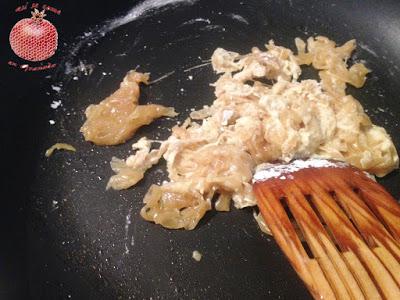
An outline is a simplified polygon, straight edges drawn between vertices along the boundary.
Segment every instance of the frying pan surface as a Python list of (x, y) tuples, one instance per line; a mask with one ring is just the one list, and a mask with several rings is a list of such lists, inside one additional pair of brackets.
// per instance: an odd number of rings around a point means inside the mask
[[(194, 231), (172, 231), (142, 220), (139, 215), (143, 197), (150, 184), (166, 179), (165, 165), (153, 168), (136, 187), (125, 191), (105, 191), (105, 185), (112, 172), (108, 164), (112, 156), (123, 158), (128, 155), (132, 142), (142, 136), (161, 139), (167, 137), (176, 120), (161, 119), (139, 130), (132, 141), (116, 147), (100, 147), (84, 142), (79, 130), (84, 120), (84, 109), (91, 103), (96, 103), (114, 91), (127, 71), (136, 67), (141, 71), (151, 72), (152, 80), (169, 73), (167, 78), (143, 89), (141, 101), (174, 106), (180, 114), (178, 120), (183, 121), (193, 108), (199, 108), (214, 101), (213, 89), (208, 85), (217, 78), (209, 65), (189, 70), (209, 59), (216, 46), (246, 54), (253, 45), (261, 47), (270, 39), (294, 50), (294, 37), (326, 35), (340, 44), (355, 37), (360, 43), (353, 60), (365, 60), (372, 73), (363, 89), (348, 89), (364, 105), (373, 121), (386, 128), (399, 150), (400, 87), (398, 80), (400, 73), (400, 3), (396, 1), (195, 1), (123, 1), (101, 4), (97, 1), (71, 1), (48, 1), (62, 10), (62, 15), (50, 18), (59, 31), (60, 43), (58, 52), (51, 60), (57, 63), (57, 69), (44, 72), (22, 72), (7, 66), (7, 59), (16, 59), (8, 45), (8, 31), (20, 17), (12, 11), (18, 3), (5, 3), (1, 13), (6, 23), (0, 30), (3, 47), (1, 51), (1, 86), (3, 91), (1, 121), (3, 170), (2, 175), (2, 205), (0, 220), (0, 299), (238, 299), (310, 299), (309, 295), (271, 237), (262, 234), (252, 216), (253, 209), (236, 210), (226, 213), (209, 212)], [(76, 153), (58, 152), (48, 159), (44, 157), (44, 150), (56, 142), (72, 143), (77, 149)], [(399, 197), (399, 175), (397, 171), (380, 180), (395, 197)], [(199, 263), (190, 257), (195, 249), (204, 255)], [(49, 106), (55, 100), (63, 104), (55, 110)], [(306, 71), (306, 75), (315, 76), (312, 72)]]

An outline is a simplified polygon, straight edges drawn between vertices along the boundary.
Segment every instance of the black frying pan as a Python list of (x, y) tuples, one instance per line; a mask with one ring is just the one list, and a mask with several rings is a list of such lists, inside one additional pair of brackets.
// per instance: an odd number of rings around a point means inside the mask
[[(129, 151), (131, 142), (115, 147), (97, 147), (83, 141), (79, 129), (84, 119), (83, 111), (88, 104), (97, 102), (115, 90), (125, 73), (140, 64), (139, 71), (151, 71), (153, 79), (173, 71), (171, 76), (143, 90), (141, 101), (174, 106), (181, 113), (178, 119), (185, 120), (189, 110), (213, 102), (213, 89), (207, 85), (217, 78), (209, 66), (183, 72), (209, 58), (217, 46), (245, 53), (253, 46), (261, 46), (271, 38), (278, 44), (294, 48), (293, 38), (314, 35), (325, 35), (340, 43), (356, 37), (361, 46), (355, 53), (354, 60), (367, 60), (367, 66), (373, 71), (363, 90), (349, 89), (350, 93), (362, 102), (374, 122), (387, 128), (399, 150), (400, 141), (398, 132), (400, 112), (398, 79), (400, 75), (400, 3), (396, 1), (209, 1), (203, 0), (183, 1), (139, 14), (136, 6), (137, 19), (108, 31), (113, 19), (123, 16), (136, 5), (143, 8), (142, 1), (108, 1), (47, 1), (62, 10), (61, 16), (50, 15), (49, 19), (56, 25), (60, 35), (58, 52), (51, 60), (59, 65), (55, 70), (38, 72), (22, 72), (7, 65), (9, 59), (18, 60), (8, 46), (8, 33), (12, 26), (21, 16), (12, 11), (19, 3), (2, 4), (1, 49), (1, 85), (3, 94), (1, 119), (2, 189), (0, 216), (0, 299), (7, 299), (173, 299), (306, 299), (311, 298), (270, 236), (262, 234), (252, 216), (252, 209), (233, 210), (229, 213), (209, 212), (194, 231), (170, 231), (142, 220), (138, 214), (143, 196), (150, 184), (164, 179), (166, 175), (154, 167), (137, 187), (124, 191), (105, 191), (105, 183), (112, 173), (108, 163), (112, 156), (125, 157)], [(139, 130), (136, 138), (142, 136), (165, 138), (175, 121), (163, 119)], [(45, 149), (57, 141), (70, 142), (78, 148), (77, 153), (59, 152), (47, 160), (43, 155)], [(399, 172), (394, 172), (380, 181), (398, 198), (399, 194)], [(77, 67), (80, 62), (92, 66), (93, 72), (87, 76)], [(198, 250), (204, 255), (200, 263), (191, 258), (193, 250)], [(49, 107), (53, 100), (61, 100), (63, 105), (55, 110)], [(62, 87), (59, 93), (50, 85)]]

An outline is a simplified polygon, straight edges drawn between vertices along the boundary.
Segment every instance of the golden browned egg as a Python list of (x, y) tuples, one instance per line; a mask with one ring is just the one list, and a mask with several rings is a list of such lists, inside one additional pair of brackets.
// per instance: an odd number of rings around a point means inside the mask
[(138, 128), (144, 125), (147, 125), (157, 118), (164, 116), (174, 117), (176, 114), (173, 108), (154, 104), (142, 105), (138, 105), (138, 101), (140, 94), (139, 84), (142, 83), (148, 84), (149, 73), (141, 73), (131, 70), (125, 77), (121, 83), (119, 89), (98, 104), (88, 106), (85, 113), (87, 118), (81, 129), (86, 141), (90, 141), (98, 145), (114, 145), (123, 143), (132, 137)]

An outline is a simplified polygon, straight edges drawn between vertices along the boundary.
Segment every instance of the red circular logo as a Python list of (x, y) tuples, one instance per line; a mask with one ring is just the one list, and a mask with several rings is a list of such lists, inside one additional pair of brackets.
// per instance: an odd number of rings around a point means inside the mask
[(58, 34), (54, 25), (48, 21), (44, 19), (45, 15), (44, 10), (40, 12), (36, 8), (32, 13), (32, 18), (25, 18), (17, 22), (12, 29), (10, 33), (9, 39), (11, 47), (15, 54), (21, 58), (30, 61), (42, 61), (53, 56), (57, 48), (58, 42)]

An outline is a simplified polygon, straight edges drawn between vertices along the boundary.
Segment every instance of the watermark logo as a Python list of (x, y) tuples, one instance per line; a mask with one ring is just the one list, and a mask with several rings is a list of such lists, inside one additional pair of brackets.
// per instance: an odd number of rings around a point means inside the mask
[(13, 61), (7, 62), (11, 66), (19, 68), (25, 71), (38, 71), (53, 68), (57, 65), (56, 64), (50, 63), (43, 65), (43, 63), (38, 64), (52, 57), (56, 52), (58, 44), (58, 33), (56, 27), (49, 21), (45, 19), (47, 10), (59, 15), (62, 11), (44, 4), (40, 7), (39, 3), (32, 3), (30, 6), (28, 2), (24, 5), (20, 6), (15, 9), (16, 12), (23, 12), (31, 9), (31, 17), (19, 20), (12, 28), (9, 36), (9, 40), (11, 48), (18, 57), (26, 61), (31, 62), (36, 64), (32, 65), (28, 63), (19, 64)]

